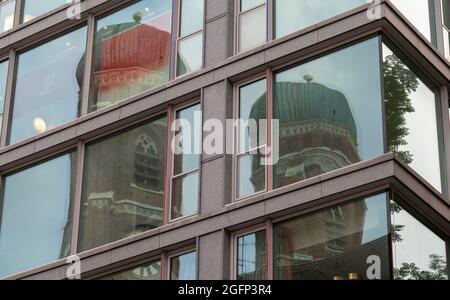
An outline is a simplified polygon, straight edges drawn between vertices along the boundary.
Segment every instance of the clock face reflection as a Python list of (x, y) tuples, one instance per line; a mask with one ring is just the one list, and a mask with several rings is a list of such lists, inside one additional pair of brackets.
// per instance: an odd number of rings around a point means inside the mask
[(148, 278), (155, 277), (159, 276), (160, 270), (160, 262), (156, 262), (149, 265), (149, 266), (137, 268), (132, 271), (133, 275), (139, 278)]

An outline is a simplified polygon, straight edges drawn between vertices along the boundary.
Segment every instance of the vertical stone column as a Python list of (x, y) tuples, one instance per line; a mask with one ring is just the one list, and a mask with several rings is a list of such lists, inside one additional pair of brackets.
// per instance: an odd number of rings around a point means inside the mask
[(206, 25), (205, 32), (206, 36), (205, 41), (205, 66), (213, 65), (233, 55), (233, 42), (234, 20), (234, 0), (206, 0)]
[(199, 280), (226, 280), (230, 278), (229, 258), (230, 256), (230, 242), (229, 235), (223, 230), (199, 237), (198, 251), (199, 259), (198, 276)]

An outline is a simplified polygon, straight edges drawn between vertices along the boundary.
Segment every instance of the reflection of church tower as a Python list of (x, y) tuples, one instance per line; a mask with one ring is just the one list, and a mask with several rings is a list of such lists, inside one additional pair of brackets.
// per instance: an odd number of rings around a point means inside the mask
[[(357, 126), (346, 98), (341, 92), (329, 88), (322, 84), (314, 82), (312, 75), (305, 75), (305, 82), (277, 82), (274, 88), (274, 119), (280, 119), (279, 138), (279, 162), (274, 168), (274, 187), (278, 188), (335, 170), (360, 161), (357, 146)], [(319, 214), (303, 217), (301, 224), (293, 223), (283, 228), (284, 242), (281, 246), (286, 255), (293, 253), (293, 257), (283, 257), (285, 269), (287, 279), (307, 264), (314, 273), (317, 267), (316, 262), (331, 256), (344, 254), (347, 250), (361, 245), (366, 208), (364, 202), (355, 202), (349, 205), (326, 210)], [(266, 95), (264, 93), (252, 108), (250, 118), (258, 120), (265, 117), (265, 101)], [(258, 178), (264, 175), (264, 171), (255, 160), (253, 164), (252, 177), (252, 182), (266, 182)], [(256, 191), (263, 187), (255, 187)]]
[[(322, 174), (360, 161), (357, 146), (357, 133), (356, 124), (346, 98), (343, 94), (318, 83), (312, 82), (312, 76), (306, 74), (305, 78), (306, 82), (276, 82), (274, 100), (274, 119), (280, 119), (279, 141), (280, 145), (280, 159), (274, 170), (274, 187), (280, 187)], [(251, 110), (250, 118), (258, 120), (265, 117), (265, 100), (266, 96), (264, 93)], [(256, 178), (263, 176), (264, 168), (260, 168), (258, 163), (254, 163), (252, 182), (266, 182)], [(254, 189), (261, 190), (261, 186)]]
[[(93, 108), (98, 109), (105, 107), (167, 82), (169, 78), (168, 68), (170, 59), (170, 33), (157, 28), (151, 24), (141, 23), (142, 14), (137, 12), (132, 15), (134, 22), (111, 25), (103, 27), (96, 33), (94, 66), (93, 83), (97, 89), (94, 98)], [(82, 81), (85, 57), (83, 57), (77, 69), (77, 78), (80, 85)], [(159, 20), (167, 17), (161, 16)]]
[[(88, 249), (161, 226), (163, 217), (165, 147), (166, 119), (162, 118), (148, 124), (106, 140), (93, 146), (95, 150), (86, 154), (89, 160), (86, 164), (92, 174), (89, 184), (89, 194), (85, 195), (87, 199), (83, 208), (85, 221), (81, 230), (83, 235), (82, 241), (89, 244), (82, 245), (82, 249)], [(103, 171), (97, 175), (98, 170)]]

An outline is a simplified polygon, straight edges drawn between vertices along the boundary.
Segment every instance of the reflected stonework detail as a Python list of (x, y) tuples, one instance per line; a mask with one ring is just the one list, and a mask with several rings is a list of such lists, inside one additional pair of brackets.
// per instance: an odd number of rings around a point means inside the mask
[(149, 280), (147, 281), (160, 280), (161, 278), (161, 261), (155, 261), (149, 263), (120, 272), (105, 276), (100, 278), (102, 280)]
[[(387, 216), (387, 197), (385, 193), (375, 196), (326, 209), (319, 212), (274, 225), (274, 279), (302, 280), (389, 279), (389, 258)], [(370, 266), (367, 262), (368, 258), (375, 255), (380, 258), (381, 265), (377, 266), (380, 273), (380, 278), (368, 278), (368, 270)]]
[(237, 238), (237, 280), (266, 280), (266, 231), (262, 230), (255, 233), (250, 234)]
[[(392, 225), (391, 225), (393, 246), (392, 251), (394, 267), (394, 280), (448, 280), (448, 269), (446, 255), (446, 242), (422, 224), (405, 210), (395, 201), (391, 201), (390, 205)], [(398, 196), (394, 196), (395, 200), (397, 200)]]
[(166, 134), (166, 118), (162, 117), (149, 123), (96, 143), (86, 146), (82, 204), (80, 220), (79, 243), (79, 252), (106, 244), (159, 227), (163, 221), (164, 181), (166, 146), (165, 138)]
[[(279, 160), (273, 169), (273, 183), (275, 189), (316, 176), (365, 160), (384, 154), (381, 103), (381, 91), (378, 43), (378, 39), (373, 38), (363, 42), (279, 73), (275, 74), (273, 109), (274, 119), (279, 119)], [(251, 118), (257, 120), (263, 119), (266, 111), (261, 108), (265, 105), (265, 93), (252, 108)], [(263, 177), (264, 168), (253, 168), (253, 182), (261, 182), (258, 178)], [(254, 190), (262, 190), (263, 186), (258, 186)]]
[(89, 111), (95, 111), (113, 104), (165, 83), (169, 80), (171, 26), (172, 10), (172, 0), (159, 0), (155, 1), (143, 0), (97, 21), (96, 28), (93, 73), (93, 91), (91, 95)]

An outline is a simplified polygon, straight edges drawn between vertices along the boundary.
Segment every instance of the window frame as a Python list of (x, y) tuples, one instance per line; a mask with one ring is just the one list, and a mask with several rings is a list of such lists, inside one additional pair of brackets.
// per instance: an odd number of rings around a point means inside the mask
[[(445, 23), (445, 18), (444, 11), (445, 13), (444, 6), (444, 1), (449, 1), (447, 0), (440, 0), (441, 21), (438, 20), (437, 22), (441, 22), (442, 27), (443, 41), (443, 53), (445, 58), (449, 61), (450, 61), (450, 28), (447, 27)], [(450, 14), (450, 10), (448, 13)], [(448, 46), (448, 48), (445, 47)], [(450, 15), (449, 18), (450, 20)], [(438, 19), (440, 18), (435, 18)]]
[[(149, 230), (133, 235), (130, 237), (125, 237), (113, 242), (98, 246), (98, 247), (82, 251), (78, 251), (79, 239), (79, 232), (81, 217), (81, 206), (83, 202), (83, 183), (86, 170), (86, 149), (89, 145), (93, 145), (127, 132), (145, 125), (164, 117), (166, 118), (166, 126), (170, 126), (169, 117), (169, 110), (159, 110), (149, 115), (127, 124), (118, 127), (91, 138), (86, 139), (78, 143), (78, 157), (76, 186), (75, 199), (74, 214), (74, 222), (77, 222), (77, 226), (72, 230), (76, 230), (75, 235), (71, 238), (77, 241), (72, 240), (75, 244), (76, 248), (72, 255), (92, 250), (124, 240), (138, 236), (147, 234), (167, 224), (166, 212), (168, 195), (166, 185), (166, 180), (163, 181), (164, 185), (163, 188), (164, 192), (163, 201), (162, 224), (157, 228)], [(166, 127), (166, 145), (164, 171), (164, 175), (167, 179), (168, 169), (168, 148), (167, 146), (169, 127)]]
[[(395, 44), (389, 37), (382, 33), (379, 34), (380, 42), (380, 53), (382, 97), (384, 100), (385, 90), (384, 67), (384, 63), (383, 44), (392, 51), (394, 55), (398, 57), (409, 70), (414, 73), (419, 80), (435, 95), (434, 100), (435, 104), (436, 122), (438, 149), (441, 183), (441, 191), (437, 190), (428, 180), (415, 169), (412, 170), (421, 178), (434, 190), (445, 198), (449, 199), (450, 179), (448, 173), (450, 170), (449, 161), (447, 161), (446, 153), (450, 150), (446, 148), (444, 122), (447, 112), (442, 105), (446, 102), (447, 96), (442, 94), (441, 89), (442, 85), (426, 72), (409, 53), (403, 50), (403, 48)], [(386, 107), (383, 100), (382, 106), (383, 112), (383, 123), (385, 139), (385, 150), (387, 154), (391, 151), (388, 148), (386, 118)]]
[(266, 272), (268, 273), (268, 280), (273, 280), (274, 261), (273, 254), (273, 231), (276, 224), (281, 223), (317, 213), (332, 207), (348, 204), (352, 202), (379, 195), (385, 193), (386, 197), (385, 201), (386, 207), (387, 237), (389, 261), (389, 273), (390, 280), (393, 280), (393, 271), (394, 267), (393, 260), (392, 224), (390, 204), (394, 194), (398, 195), (399, 205), (420, 223), (444, 241), (446, 245), (446, 257), (448, 276), (450, 279), (450, 239), (443, 234), (441, 230), (409, 204), (404, 199), (405, 195), (395, 187), (388, 184), (379, 187), (371, 188), (353, 194), (334, 198), (330, 201), (292, 213), (270, 219), (266, 219), (264, 223), (259, 223), (253, 226), (243, 227), (232, 232), (230, 236), (230, 280), (237, 280), (237, 262), (238, 255), (237, 242), (238, 238), (264, 230), (266, 231), (266, 254), (269, 260)]
[[(166, 151), (168, 152), (167, 158), (168, 162), (167, 172), (168, 176), (166, 176), (169, 182), (166, 182), (168, 188), (166, 200), (167, 205), (165, 214), (167, 214), (168, 223), (173, 223), (198, 216), (200, 212), (201, 194), (202, 155), (199, 155), (199, 166), (192, 170), (175, 175), (175, 156), (171, 144), (176, 135), (171, 130), (173, 122), (177, 120), (176, 113), (197, 105), (200, 105), (203, 120), (202, 98), (198, 97), (182, 103), (178, 105), (169, 107), (168, 122), (168, 137), (166, 141), (167, 145)], [(176, 218), (172, 218), (173, 192), (173, 180), (194, 174), (198, 173), (198, 182), (197, 211), (188, 215)], [(199, 139), (202, 147), (203, 141), (203, 128), (200, 128)], [(203, 150), (203, 147), (199, 148)]]
[(237, 266), (238, 260), (238, 239), (242, 237), (264, 231), (265, 233), (265, 243), (266, 259), (265, 257), (266, 264), (266, 268), (265, 272), (266, 278), (265, 280), (269, 280), (269, 275), (271, 272), (271, 260), (270, 255), (272, 242), (271, 235), (272, 227), (271, 229), (272, 224), (271, 220), (267, 220), (265, 223), (261, 223), (257, 225), (252, 226), (236, 231), (231, 234), (230, 244), (231, 248), (230, 257), (230, 270), (231, 280), (237, 280), (238, 274), (237, 275), (238, 270)]
[[(9, 56), (5, 57), (0, 58), (0, 64), (7, 63), (8, 65), (6, 72), (6, 77), (5, 88), (3, 98), (4, 96), (3, 107), (0, 108), (1, 113), (0, 114), (1, 121), (0, 119), (0, 141), (1, 141), (3, 134), (7, 131), (6, 129), (4, 133), (3, 126), (8, 126), (6, 125), (8, 124), (4, 125), (5, 121), (7, 115), (8, 115), (6, 110), (7, 108), (7, 99), (9, 99), (8, 93), (9, 93), (10, 78), (11, 68), (12, 70), (11, 62)], [(8, 112), (9, 110), (9, 102), (8, 104)]]
[(187, 246), (170, 252), (166, 255), (166, 259), (167, 263), (166, 267), (165, 280), (174, 280), (172, 279), (171, 279), (172, 259), (174, 258), (182, 256), (187, 254), (196, 253), (196, 263), (195, 261), (196, 267), (196, 277), (195, 281), (199, 279), (198, 275), (199, 275), (198, 269), (199, 265), (198, 252), (197, 245), (190, 245), (192, 246)]
[(142, 259), (134, 262), (126, 262), (121, 265), (121, 266), (109, 269), (109, 270), (97, 273), (94, 275), (90, 276), (86, 276), (83, 280), (96, 280), (101, 279), (104, 277), (130, 270), (130, 271), (140, 266), (144, 265), (148, 263), (148, 264), (159, 261), (160, 263), (160, 279), (158, 280), (163, 280), (163, 272), (162, 257), (161, 255), (157, 256), (153, 255), (155, 256), (150, 256), (150, 257), (143, 260)]
[[(71, 175), (72, 176), (71, 180), (73, 184), (73, 190), (70, 195), (68, 211), (68, 220), (71, 224), (70, 237), (70, 252), (68, 256), (63, 257), (49, 263), (53, 263), (57, 261), (66, 261), (69, 256), (79, 253), (76, 250), (77, 246), (77, 242), (74, 243), (75, 235), (78, 231), (77, 209), (78, 201), (77, 193), (78, 187), (78, 179), (80, 171), (80, 147), (68, 146), (45, 156), (38, 160), (34, 161), (31, 163), (22, 163), (15, 167), (8, 170), (8, 172), (0, 173), (0, 227), (1, 225), (3, 212), (4, 202), (5, 181), (6, 177), (17, 174), (23, 171), (25, 171), (62, 157), (66, 155), (73, 155), (75, 160), (74, 169)], [(34, 269), (39, 269), (45, 265), (39, 265), (32, 268)], [(28, 270), (23, 270), (18, 273), (19, 274)], [(6, 277), (8, 277), (16, 274), (11, 274)]]
[[(385, 154), (389, 153), (387, 141), (386, 114), (384, 97), (385, 91), (384, 80), (383, 43), (389, 46), (393, 45), (393, 49), (402, 59), (406, 59), (406, 63), (412, 70), (427, 86), (431, 90), (436, 93), (436, 112), (441, 172), (442, 191), (435, 190), (445, 198), (448, 199), (450, 187), (450, 177), (448, 173), (450, 169), (446, 154), (448, 150), (444, 140), (444, 130), (443, 126), (444, 116), (448, 111), (442, 108), (442, 101), (445, 101), (445, 107), (447, 107), (447, 100), (442, 100), (443, 96), (440, 90), (441, 85), (430, 75), (406, 52), (401, 48), (392, 43), (389, 38), (384, 33), (376, 32), (355, 39), (335, 47), (322, 49), (304, 57), (298, 59), (294, 59), (275, 67), (267, 66), (264, 74), (261, 72), (244, 80), (233, 83), (233, 120), (236, 121), (239, 117), (239, 108), (240, 98), (239, 93), (240, 87), (247, 85), (266, 77), (267, 85), (266, 118), (268, 119), (266, 131), (266, 147), (271, 148), (273, 133), (271, 120), (273, 119), (274, 91), (274, 80), (275, 74), (321, 58), (373, 38), (377, 38), (379, 46), (378, 53), (381, 92), (380, 102), (382, 117), (382, 130)], [(274, 177), (273, 166), (267, 166), (266, 175), (266, 191), (262, 191), (243, 197), (238, 197), (238, 182), (239, 178), (238, 161), (237, 157), (241, 157), (239, 150), (239, 130), (234, 128), (233, 136), (234, 148), (234, 152), (232, 162), (232, 173), (234, 177), (232, 181), (232, 203), (238, 202), (252, 198), (277, 190), (283, 189), (296, 184), (307, 181), (308, 179), (297, 182), (284, 187), (274, 188), (273, 183)]]
[(256, 46), (257, 47), (261, 46), (265, 44), (271, 40), (270, 38), (272, 30), (271, 27), (273, 17), (272, 16), (272, 0), (263, 0), (266, 2), (251, 8), (241, 12), (241, 0), (234, 0), (234, 9), (235, 13), (234, 22), (234, 33), (233, 44), (234, 54), (244, 53), (253, 49), (252, 48), (245, 50), (240, 50), (240, 28), (241, 18), (243, 15), (250, 14), (256, 10), (260, 8), (265, 7), (266, 21), (264, 25), (266, 26), (265, 32), (266, 37), (264, 42)]
[[(206, 0), (203, 0), (203, 13), (202, 28), (185, 36), (181, 36), (182, 2), (187, 0), (177, 0), (173, 8), (173, 12), (176, 12), (176, 22), (174, 22), (176, 30), (174, 36), (174, 45), (172, 46), (174, 55), (173, 62), (174, 62), (172, 67), (173, 71), (173, 75), (171, 79), (181, 78), (201, 70), (205, 67), (205, 43), (206, 39), (205, 35), (206, 29), (206, 10), (207, 6), (206, 4)], [(185, 73), (181, 75), (178, 74), (178, 58), (180, 43), (184, 41), (194, 37), (200, 34), (202, 35), (202, 52), (201, 54), (202, 60), (200, 69), (195, 70)]]
[(66, 30), (57, 33), (35, 43), (15, 50), (11, 50), (9, 57), (9, 64), (8, 75), (5, 99), (5, 104), (3, 116), (4, 120), (1, 130), (0, 143), (1, 148), (13, 145), (21, 144), (23, 142), (32, 140), (40, 136), (44, 136), (53, 131), (65, 126), (69, 123), (73, 122), (84, 116), (83, 107), (84, 103), (88, 100), (84, 98), (84, 91), (90, 87), (86, 87), (86, 75), (87, 68), (90, 68), (86, 59), (84, 63), (83, 82), (79, 90), (79, 98), (77, 110), (77, 116), (73, 119), (58, 125), (41, 133), (38, 133), (30, 137), (11, 143), (10, 139), (14, 108), (16, 98), (15, 95), (15, 91), (17, 87), (17, 74), (20, 55), (27, 53), (76, 31), (85, 28), (87, 33), (85, 40), (85, 53), (89, 52), (89, 20), (85, 20)]
[[(270, 69), (268, 67), (264, 73), (260, 73), (237, 83), (233, 87), (233, 121), (240, 120), (240, 90), (244, 87), (265, 79), (266, 89), (266, 140), (264, 145), (258, 145), (258, 147), (247, 150), (244, 152), (240, 152), (240, 122), (237, 122), (233, 128), (233, 139), (234, 143), (233, 148), (234, 153), (232, 157), (232, 173), (234, 173), (232, 187), (232, 202), (237, 202), (262, 194), (269, 192), (272, 188), (271, 169), (267, 164), (264, 166), (265, 170), (265, 189), (243, 196), (239, 196), (239, 162), (240, 158), (250, 155), (252, 151), (259, 151), (262, 149), (270, 147), (271, 143), (269, 130), (271, 127), (272, 105), (272, 99), (271, 94), (272, 88), (271, 84), (273, 75)], [(267, 160), (267, 150), (266, 152), (266, 162)]]

